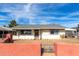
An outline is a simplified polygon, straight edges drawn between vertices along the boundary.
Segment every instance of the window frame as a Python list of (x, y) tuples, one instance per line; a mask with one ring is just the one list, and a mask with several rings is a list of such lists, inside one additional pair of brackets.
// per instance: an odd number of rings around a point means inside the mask
[[(20, 30), (20, 35), (32, 35), (32, 30), (24, 30)], [(28, 33), (24, 33), (24, 31), (25, 31)], [(30, 33), (27, 32), (29, 31)], [(23, 31), (23, 33), (21, 32)]]
[(50, 30), (50, 34), (57, 35), (59, 34), (59, 30), (55, 29), (57, 30), (54, 29), (52, 30)]

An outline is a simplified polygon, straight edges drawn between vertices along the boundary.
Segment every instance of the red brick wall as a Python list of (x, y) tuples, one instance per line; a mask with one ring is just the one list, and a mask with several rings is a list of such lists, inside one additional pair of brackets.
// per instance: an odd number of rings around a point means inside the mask
[(69, 43), (71, 44), (67, 43), (55, 43), (55, 55), (58, 56), (79, 56), (79, 44), (73, 44)]
[(40, 43), (35, 43), (29, 44), (31, 43), (27, 44), (19, 44), (21, 43), (16, 44), (12, 43), (14, 44), (10, 43), (12, 44), (0, 43), (0, 56), (40, 56), (41, 54), (41, 47)]

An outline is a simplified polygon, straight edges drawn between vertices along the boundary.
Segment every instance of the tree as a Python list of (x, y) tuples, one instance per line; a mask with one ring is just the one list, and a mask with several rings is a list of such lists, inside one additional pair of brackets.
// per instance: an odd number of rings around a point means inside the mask
[(7, 25), (10, 27), (13, 27), (18, 25), (16, 21), (15, 20), (11, 20), (10, 22), (11, 23)]
[(3, 25), (3, 27), (6, 27), (6, 25)]

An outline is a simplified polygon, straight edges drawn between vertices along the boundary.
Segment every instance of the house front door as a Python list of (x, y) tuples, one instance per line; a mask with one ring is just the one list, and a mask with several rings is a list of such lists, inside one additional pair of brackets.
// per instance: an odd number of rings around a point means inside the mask
[(35, 39), (39, 39), (39, 30), (34, 30), (35, 35), (34, 33)]

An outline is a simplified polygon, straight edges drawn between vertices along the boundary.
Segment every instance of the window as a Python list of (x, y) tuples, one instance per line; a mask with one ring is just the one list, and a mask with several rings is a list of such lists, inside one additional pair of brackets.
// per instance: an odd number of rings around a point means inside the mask
[(73, 32), (76, 33), (76, 31)]
[(32, 34), (32, 30), (21, 30), (21, 35), (31, 35)]
[(59, 30), (51, 30), (51, 32), (49, 33), (54, 34), (58, 34), (59, 32)]

